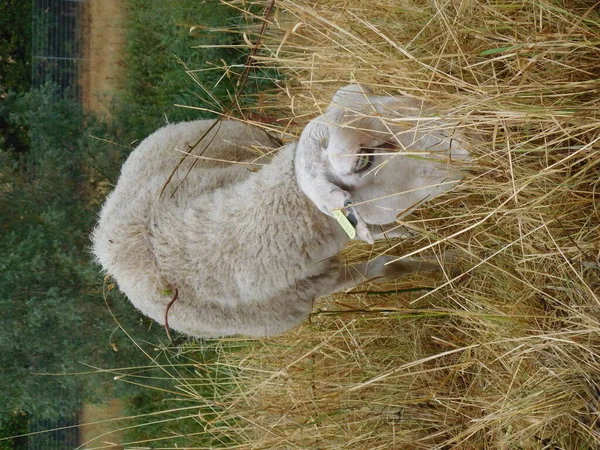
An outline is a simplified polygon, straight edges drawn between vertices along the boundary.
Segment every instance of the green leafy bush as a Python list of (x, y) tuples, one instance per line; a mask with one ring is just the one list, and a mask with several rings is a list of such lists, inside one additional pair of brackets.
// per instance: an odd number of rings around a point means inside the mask
[[(89, 370), (85, 365), (115, 367), (131, 363), (142, 356), (122, 333), (112, 333), (116, 326), (102, 299), (102, 278), (98, 268), (91, 260), (89, 252), (89, 233), (95, 221), (95, 211), (89, 199), (94, 196), (87, 183), (89, 170), (87, 163), (93, 160), (85, 146), (83, 114), (76, 102), (59, 98), (57, 89), (49, 86), (18, 96), (10, 120), (31, 130), (33, 147), (25, 156), (5, 151), (0, 153), (0, 209), (4, 212), (0, 226), (0, 306), (5, 310), (0, 338), (0, 384), (4, 387), (0, 393), (0, 417), (8, 417), (14, 410), (35, 411), (38, 416), (53, 418), (71, 411), (84, 399), (94, 398), (99, 383), (107, 382), (107, 377), (74, 376), (70, 374)], [(112, 305), (118, 317), (126, 322), (129, 329), (141, 331), (143, 340), (145, 327), (135, 326), (141, 319), (126, 302), (115, 301)]]

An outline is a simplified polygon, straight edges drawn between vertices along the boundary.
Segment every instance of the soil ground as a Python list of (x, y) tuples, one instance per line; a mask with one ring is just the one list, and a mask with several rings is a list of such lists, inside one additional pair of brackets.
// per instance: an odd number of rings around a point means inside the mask
[[(81, 75), (82, 99), (83, 107), (86, 112), (92, 112), (109, 115), (109, 98), (121, 85), (124, 73), (124, 64), (122, 58), (125, 43), (124, 32), (124, 5), (122, 0), (88, 0), (84, 20), (83, 34), (84, 38), (85, 63)], [(92, 447), (96, 447), (102, 444), (117, 449), (123, 448), (118, 443), (123, 441), (123, 432), (109, 433), (118, 426), (113, 422), (107, 422), (81, 427), (80, 432), (80, 443), (84, 443), (94, 439)], [(100, 405), (85, 404), (80, 414), (80, 423), (92, 423), (124, 416), (122, 403), (114, 398), (106, 404)]]
[(124, 32), (124, 12), (125, 6), (123, 0), (88, 0), (84, 23), (84, 33), (85, 38), (84, 49), (86, 62), (81, 78), (83, 108), (86, 110), (104, 114), (108, 114), (108, 101), (110, 94), (116, 91), (121, 85), (124, 73), (124, 64), (122, 57), (125, 43)]
[[(91, 425), (80, 427), (80, 445), (90, 442), (83, 448), (94, 447), (92, 448), (100, 447), (117, 450), (123, 448), (120, 444), (123, 440), (123, 432), (111, 432), (114, 430), (120, 428), (119, 424), (111, 420), (124, 416), (122, 403), (118, 400), (112, 398), (108, 403), (99, 405), (89, 404), (84, 405), (79, 417), (80, 423), (95, 423)], [(102, 423), (97, 423), (105, 420), (109, 421)]]

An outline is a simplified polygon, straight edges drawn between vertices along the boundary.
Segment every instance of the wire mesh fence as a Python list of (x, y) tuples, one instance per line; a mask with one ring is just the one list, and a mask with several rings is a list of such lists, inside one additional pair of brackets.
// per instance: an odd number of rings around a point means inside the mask
[(78, 414), (74, 413), (71, 415), (62, 417), (55, 420), (46, 420), (37, 418), (34, 414), (30, 415), (29, 422), (29, 436), (27, 436), (27, 450), (72, 450), (78, 447), (80, 442), (78, 423)]
[[(87, 0), (33, 0), (32, 5), (32, 88), (38, 88), (47, 83), (51, 83), (57, 86), (62, 97), (81, 101), (82, 90), (80, 81), (85, 62), (84, 41)], [(69, 450), (77, 448), (79, 444), (78, 413), (74, 412), (52, 421), (39, 419), (33, 411), (29, 416), (27, 443), (27, 450)], [(33, 139), (40, 138), (34, 134)]]
[(62, 96), (81, 100), (81, 88), (79, 77), (85, 61), (84, 48), (84, 25), (87, 0), (33, 0), (32, 21), (32, 84), (34, 88), (50, 82), (59, 86)]

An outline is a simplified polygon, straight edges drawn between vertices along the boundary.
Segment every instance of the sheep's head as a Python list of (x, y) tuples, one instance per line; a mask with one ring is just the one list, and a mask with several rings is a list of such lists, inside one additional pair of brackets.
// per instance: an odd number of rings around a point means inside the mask
[(389, 224), (418, 206), (453, 187), (462, 175), (451, 162), (468, 159), (468, 153), (460, 144), (447, 125), (428, 111), (423, 103), (414, 99), (376, 96), (356, 85), (350, 85), (337, 91), (325, 114), (311, 121), (302, 133), (297, 150), (296, 169), (299, 186), (323, 213), (330, 215), (337, 209), (345, 210), (350, 221), (355, 226), (357, 237), (368, 242), (373, 241), (366, 224)]

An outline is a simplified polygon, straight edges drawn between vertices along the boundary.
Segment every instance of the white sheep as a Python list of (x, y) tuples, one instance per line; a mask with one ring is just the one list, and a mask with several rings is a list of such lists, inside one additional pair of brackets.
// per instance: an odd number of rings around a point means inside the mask
[[(171, 328), (195, 337), (217, 337), (231, 335), (266, 336), (281, 333), (295, 326), (309, 315), (314, 299), (374, 279), (391, 280), (419, 270), (434, 270), (439, 265), (408, 259), (389, 263), (394, 257), (384, 256), (359, 264), (346, 266), (338, 255), (350, 238), (333, 216), (337, 210), (351, 223), (348, 232), (369, 243), (391, 229), (389, 236), (399, 235), (394, 222), (424, 202), (451, 188), (461, 176), (449, 163), (448, 154), (465, 159), (468, 155), (439, 120), (426, 115), (423, 103), (412, 99), (375, 96), (354, 84), (339, 90), (325, 113), (307, 124), (298, 142), (287, 143), (260, 171), (250, 171), (247, 164), (256, 160), (256, 154), (246, 149), (251, 144), (274, 149), (273, 141), (260, 129), (233, 121), (220, 121), (201, 142), (203, 159), (193, 166), (194, 158), (188, 156), (169, 181), (169, 176), (187, 148), (207, 131), (214, 121), (206, 120), (168, 125), (142, 141), (125, 162), (117, 186), (107, 198), (92, 236), (94, 253), (99, 263), (140, 311), (163, 325), (173, 292), (178, 293), (167, 318)], [(426, 150), (420, 158), (401, 153)]]

